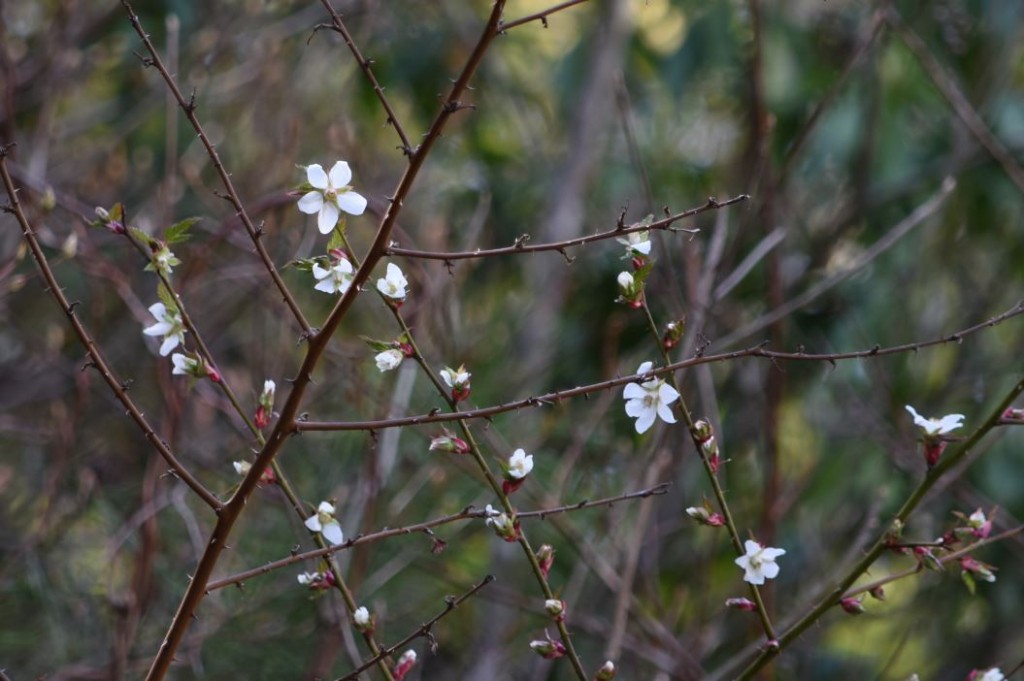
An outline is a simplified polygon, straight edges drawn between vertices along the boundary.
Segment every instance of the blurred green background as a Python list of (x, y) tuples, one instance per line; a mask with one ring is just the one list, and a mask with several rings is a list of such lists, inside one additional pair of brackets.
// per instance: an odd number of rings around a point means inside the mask
[[(595, 0), (509, 31), (494, 42), (466, 99), (476, 107), (457, 114), (418, 178), (393, 238), (403, 247), (445, 251), (506, 246), (525, 233), (535, 244), (611, 229), (625, 207), (627, 223), (746, 193), (750, 200), (684, 223), (699, 234), (657, 234), (648, 300), (657, 322), (688, 319), (681, 357), (770, 342), (774, 349), (838, 352), (938, 338), (1008, 310), (1022, 297), (1024, 178), (1024, 6), (1016, 2)], [(156, 429), (207, 486), (226, 494), (237, 481), (230, 462), (248, 457), (255, 443), (217, 390), (175, 378), (142, 332), (156, 279), (120, 237), (86, 226), (94, 206), (125, 202), (132, 224), (158, 235), (175, 220), (202, 215), (174, 279), (227, 381), (253, 406), (266, 377), (284, 391), (303, 354), (297, 330), (225, 200), (208, 157), (155, 71), (138, 62), (139, 41), (118, 3), (16, 0), (0, 3), (0, 138), (19, 143), (10, 165), (64, 290)], [(95, 373), (26, 254), (15, 220), (3, 214), (0, 248), (0, 662), (13, 680), (140, 678), (160, 642), (213, 522), (206, 508), (172, 477)], [(727, 463), (721, 476), (741, 531), (787, 551), (767, 595), (771, 613), (784, 626), (875, 537), (925, 471), (905, 403), (930, 416), (964, 412), (968, 433), (1021, 376), (1022, 325), (1014, 319), (957, 343), (868, 361), (777, 364), (751, 358), (707, 365), (678, 376), (694, 414), (714, 421)], [(637, 438), (617, 390), (480, 422), (475, 430), (494, 461), (524, 446), (538, 466), (515, 500), (523, 511), (673, 483), (668, 495), (524, 523), (531, 542), (558, 550), (550, 582), (569, 604), (569, 626), (589, 670), (612, 655), (623, 679), (730, 679), (761, 641), (755, 616), (724, 609), (724, 599), (747, 594), (724, 531), (698, 527), (682, 511), (711, 493), (684, 429), (661, 425)], [(136, 10), (202, 119), (277, 265), (323, 253), (325, 241), (287, 192), (305, 179), (297, 165), (347, 160), (371, 209), (347, 224), (358, 254), (366, 247), (406, 164), (396, 136), (346, 46), (330, 31), (311, 32), (327, 15), (316, 2), (239, 0), (214, 3), (140, 2)], [(473, 373), (473, 404), (482, 406), (623, 375), (659, 356), (642, 314), (615, 302), (622, 248), (604, 241), (567, 252), (454, 262), (398, 260), (412, 283), (405, 313), (434, 367), (464, 363)], [(527, 648), (546, 626), (539, 592), (518, 548), (500, 543), (480, 521), (439, 527), (448, 549), (436, 556), (421, 534), (365, 545), (338, 555), (358, 601), (375, 613), (381, 642), (396, 642), (488, 573), (498, 580), (435, 627), (436, 655), (419, 639), (420, 662), (408, 679), (568, 679), (568, 663), (542, 661)], [(977, 558), (999, 567), (998, 580), (970, 596), (953, 568), (896, 582), (858, 618), (831, 612), (780, 657), (764, 679), (964, 679), (972, 668), (1013, 668), (1024, 656), (1024, 546), (1019, 537), (978, 551)], [(494, 501), (468, 461), (426, 451), (437, 427), (375, 433), (307, 434), (290, 441), (280, 459), (306, 502), (335, 498), (346, 535), (405, 525)], [(315, 679), (343, 676), (363, 657), (334, 594), (312, 601), (288, 568), (206, 598), (178, 656), (173, 678)], [(335, 1), (414, 143), (425, 132), (483, 25), (489, 2)], [(332, 344), (304, 408), (312, 419), (360, 420), (428, 412), (442, 403), (412, 365), (381, 376), (359, 335), (392, 339), (397, 331), (376, 297), (362, 295)], [(988, 436), (965, 469), (928, 498), (907, 529), (908, 538), (931, 540), (952, 526), (952, 511), (998, 508), (996, 530), (1017, 526), (1024, 515), (1024, 432), (1006, 427)], [(257, 492), (217, 573), (224, 576), (312, 546), (278, 489)], [(315, 326), (333, 305), (306, 273), (284, 267), (284, 278)], [(897, 233), (893, 228), (937, 194), (948, 176), (957, 184), (936, 210)], [(545, 9), (552, 1), (509, 0), (507, 20)], [(870, 577), (913, 566), (908, 557), (886, 556)], [(766, 315), (796, 301), (778, 322)]]

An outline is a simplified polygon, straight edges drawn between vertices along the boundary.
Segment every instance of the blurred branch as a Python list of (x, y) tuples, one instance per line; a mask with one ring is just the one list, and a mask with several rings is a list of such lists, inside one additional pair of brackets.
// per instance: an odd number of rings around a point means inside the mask
[(445, 598), (446, 608), (399, 642), (385, 649), (375, 657), (344, 677), (340, 677), (337, 681), (347, 681), (358, 678), (360, 673), (364, 671), (383, 658), (393, 654), (397, 650), (419, 637), (426, 637), (430, 641), (432, 649), (436, 645), (431, 632), (433, 626), (484, 587), (494, 581), (493, 575), (487, 575), (482, 581), (457, 598), (450, 596)]
[(540, 20), (545, 28), (547, 27), (547, 17), (553, 14), (588, 1), (589, 0), (568, 0), (541, 11), (510, 22), (500, 24), (498, 30), (503, 32), (522, 25), (538, 20)]
[[(266, 574), (272, 571), (295, 563), (318, 558), (351, 548), (357, 545), (366, 544), (401, 535), (407, 535), (422, 532), (432, 536), (429, 529), (458, 521), (476, 519), (484, 519), (488, 517), (485, 510), (475, 510), (470, 506), (457, 513), (441, 517), (428, 521), (380, 531), (351, 538), (339, 545), (294, 554), (288, 558), (282, 559), (218, 580), (209, 582), (207, 592), (242, 582), (249, 578)], [(611, 506), (621, 501), (665, 495), (671, 483), (661, 483), (650, 488), (591, 501), (587, 500), (540, 510), (517, 512), (516, 518), (536, 518), (543, 520), (550, 516), (603, 506)]]
[(350, 50), (360, 68), (371, 85), (387, 115), (387, 123), (393, 127), (401, 140), (400, 150), (408, 157), (412, 156), (414, 150), (398, 118), (371, 68), (372, 60), (365, 58), (362, 54), (340, 16), (333, 7), (329, 0), (321, 0), (321, 3), (330, 15), (332, 21), (331, 25), (319, 24), (314, 31), (324, 28), (329, 28), (340, 35)]
[(449, 261), (465, 259), (493, 257), (503, 255), (549, 251), (557, 251), (567, 258), (565, 249), (593, 242), (619, 237), (631, 233), (652, 230), (683, 231), (691, 234), (700, 230), (672, 228), (672, 224), (680, 220), (713, 210), (726, 207), (749, 199), (748, 195), (743, 194), (720, 202), (710, 196), (704, 205), (686, 210), (646, 225), (641, 223), (634, 223), (628, 226), (623, 225), (620, 217), (620, 224), (614, 229), (586, 236), (546, 244), (528, 245), (529, 235), (524, 234), (518, 237), (512, 246), (456, 252), (437, 252), (408, 249), (391, 246), (386, 250), (385, 255)]
[(174, 474), (184, 482), (213, 510), (219, 511), (222, 506), (220, 500), (191, 474), (178, 460), (166, 444), (155, 432), (127, 393), (130, 382), (119, 380), (106, 362), (98, 346), (74, 312), (78, 302), (72, 303), (67, 300), (51, 269), (33, 230), (24, 213), (17, 196), (18, 192), (7, 169), (6, 160), (11, 145), (0, 146), (0, 173), (11, 204), (3, 209), (14, 215), (22, 229), (23, 234), (50, 292), (67, 317), (75, 332), (91, 359), (84, 369), (91, 366), (97, 369), (116, 397), (125, 408), (127, 413), (142, 431), (145, 437), (170, 466)]
[(813, 301), (869, 264), (894, 245), (916, 227), (935, 214), (956, 187), (955, 178), (947, 177), (943, 182), (940, 189), (919, 206), (908, 216), (888, 230), (884, 236), (879, 239), (843, 269), (823, 279), (792, 299), (718, 341), (720, 345), (727, 347), (733, 343), (761, 330)]
[(234, 208), (250, 236), (266, 269), (303, 332), (307, 336), (313, 331), (284, 282), (281, 278), (262, 242), (263, 229), (252, 222), (235, 189), (233, 183), (216, 150), (196, 116), (197, 105), (194, 91), (189, 100), (185, 99), (172, 76), (167, 70), (149, 36), (143, 28), (137, 15), (128, 0), (122, 0), (122, 4), (128, 14), (131, 24), (145, 46), (150, 57), (139, 57), (145, 67), (153, 66), (157, 69), (202, 143), (227, 193), (226, 197)]
[(411, 425), (445, 422), (461, 419), (484, 418), (529, 407), (552, 405), (566, 399), (617, 387), (635, 381), (648, 380), (652, 377), (671, 373), (686, 367), (733, 360), (745, 357), (758, 357), (776, 361), (798, 361), (835, 363), (842, 360), (866, 358), (917, 351), (931, 346), (960, 342), (966, 337), (1024, 313), (1024, 300), (1003, 313), (978, 324), (939, 338), (887, 347), (875, 346), (870, 349), (850, 352), (819, 354), (780, 352), (765, 349), (763, 344), (736, 351), (712, 355), (703, 355), (670, 364), (643, 374), (634, 374), (601, 382), (531, 397), (493, 406), (462, 411), (455, 414), (431, 412), (427, 414), (385, 420), (349, 422), (299, 420), (294, 425), (293, 431), (305, 432), (328, 431), (370, 430)]
[(990, 130), (978, 112), (971, 104), (953, 78), (948, 74), (935, 56), (920, 37), (910, 27), (905, 24), (897, 10), (889, 3), (885, 16), (887, 23), (895, 30), (923, 67), (936, 87), (971, 133), (999, 164), (1020, 190), (1024, 193), (1024, 171), (1002, 143)]

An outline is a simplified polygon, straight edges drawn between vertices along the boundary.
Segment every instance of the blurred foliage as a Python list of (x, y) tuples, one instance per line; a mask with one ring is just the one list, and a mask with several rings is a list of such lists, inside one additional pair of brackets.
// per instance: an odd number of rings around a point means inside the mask
[[(592, 1), (509, 31), (492, 46), (469, 93), (475, 109), (459, 112), (422, 172), (394, 237), (404, 247), (453, 250), (506, 246), (525, 233), (537, 244), (558, 227), (555, 207), (578, 200), (577, 234), (609, 229), (627, 205), (627, 222), (749, 192), (751, 201), (688, 221), (700, 234), (658, 234), (648, 300), (658, 322), (688, 317), (687, 352), (735, 349), (771, 337), (776, 348), (828, 353), (932, 339), (985, 320), (1015, 305), (1024, 279), (1023, 192), (966, 129), (897, 32), (876, 25), (874, 2), (630, 0), (623, 5)], [(158, 432), (213, 491), (226, 494), (237, 481), (230, 462), (249, 457), (253, 442), (218, 390), (176, 378), (142, 334), (157, 282), (121, 237), (85, 226), (94, 208), (124, 201), (131, 223), (155, 235), (182, 218), (201, 214), (174, 279), (226, 379), (251, 406), (268, 376), (284, 391), (304, 352), (296, 329), (226, 202), (209, 159), (154, 70), (141, 67), (139, 42), (118, 3), (0, 2), (1, 138), (19, 143), (11, 164), (64, 290)], [(207, 510), (171, 477), (94, 372), (82, 369), (84, 352), (48, 296), (9, 215), (0, 230), (0, 657), (12, 679), (138, 678), (157, 648), (213, 522)], [(1022, 322), (1015, 319), (950, 345), (866, 361), (774, 364), (751, 359), (715, 364), (680, 376), (693, 412), (714, 419), (728, 463), (721, 475), (740, 529), (787, 551), (768, 600), (783, 625), (877, 534), (924, 473), (905, 403), (929, 415), (963, 412), (969, 428), (981, 422), (1021, 372)], [(684, 431), (662, 427), (636, 438), (617, 392), (499, 416), (477, 429), (489, 457), (504, 457), (520, 445), (536, 455), (537, 468), (515, 500), (525, 510), (638, 490), (659, 454), (669, 461), (655, 480), (674, 483), (644, 521), (639, 501), (523, 523), (533, 544), (554, 543), (558, 552), (550, 582), (567, 600), (577, 648), (593, 669), (605, 659), (621, 577), (635, 543), (640, 555), (619, 666), (622, 678), (728, 678), (760, 640), (753, 616), (723, 609), (724, 598), (745, 594), (725, 532), (695, 526), (681, 511), (711, 493)], [(137, 11), (201, 116), (252, 215), (265, 227), (264, 242), (314, 326), (333, 305), (290, 261), (322, 254), (323, 240), (288, 192), (306, 178), (297, 166), (347, 159), (371, 208), (347, 227), (360, 254), (406, 165), (396, 136), (343, 42), (314, 28), (326, 15), (315, 1), (140, 2)], [(603, 242), (568, 252), (483, 260), (401, 262), (413, 283), (406, 314), (433, 366), (468, 364), (478, 406), (624, 375), (657, 354), (641, 315), (615, 302), (621, 247)], [(519, 553), (476, 522), (438, 527), (448, 550), (432, 556), (427, 536), (404, 536), (338, 554), (357, 599), (376, 614), (379, 641), (396, 642), (489, 572), (499, 579), (436, 626), (437, 655), (420, 640), (415, 679), (570, 678), (568, 664), (543, 661), (526, 648), (546, 624), (536, 586)], [(1000, 577), (970, 597), (953, 568), (896, 582), (857, 619), (831, 612), (779, 658), (769, 679), (964, 679), (971, 668), (1014, 667), (1024, 648), (1024, 546), (1019, 537), (979, 551)], [(433, 427), (390, 432), (302, 435), (279, 458), (306, 502), (334, 498), (347, 536), (403, 525), (493, 502), (469, 462), (426, 452)], [(207, 597), (180, 653), (175, 678), (335, 678), (361, 657), (335, 594), (310, 600), (288, 568)], [(489, 3), (336, 1), (414, 144), (424, 134), (479, 31)], [(1017, 2), (906, 1), (893, 3), (1018, 164), (1024, 162), (1024, 6)], [(372, 419), (441, 407), (430, 385), (410, 371), (380, 375), (360, 337), (398, 335), (378, 300), (362, 295), (330, 348), (307, 405), (311, 419)], [(998, 508), (996, 529), (1016, 526), (1024, 513), (1022, 432), (1004, 428), (985, 439), (969, 469), (928, 499), (907, 530), (917, 540), (933, 539), (952, 525), (951, 511)], [(268, 487), (255, 496), (216, 575), (225, 577), (311, 544), (279, 491)], [(958, 185), (939, 212), (775, 327), (757, 323), (763, 314), (854, 264), (949, 177)], [(702, 275), (719, 287), (775, 228), (786, 238), (721, 296), (699, 296)], [(552, 0), (509, 0), (508, 20), (548, 7)], [(871, 570), (872, 579), (914, 565), (910, 558), (892, 555)], [(755, 134), (757, 53), (767, 140)], [(550, 327), (530, 330), (544, 304), (556, 311)], [(715, 268), (708, 272), (713, 240), (724, 229)], [(603, 80), (591, 65), (610, 53)]]

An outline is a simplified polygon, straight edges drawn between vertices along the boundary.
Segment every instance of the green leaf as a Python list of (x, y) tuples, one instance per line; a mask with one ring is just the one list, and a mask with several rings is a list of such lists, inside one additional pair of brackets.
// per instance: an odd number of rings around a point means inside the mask
[(151, 241), (151, 237), (146, 233), (142, 230), (136, 227), (129, 226), (128, 231), (131, 235), (134, 238), (144, 245), (148, 245)]
[(319, 257), (304, 259), (299, 259), (286, 263), (285, 267), (292, 267), (300, 271), (307, 272), (311, 272), (314, 265), (318, 264), (329, 267), (326, 256), (319, 256)]
[(394, 342), (382, 341), (362, 335), (360, 335), (360, 339), (364, 341), (368, 345), (376, 352), (382, 352), (394, 348)]
[(178, 305), (173, 293), (164, 286), (162, 282), (158, 285), (157, 294), (159, 299), (165, 306), (168, 311), (172, 310), (177, 311), (178, 309)]
[(190, 238), (189, 229), (201, 219), (200, 217), (189, 217), (174, 224), (167, 229), (164, 234), (164, 241), (168, 244), (180, 243), (186, 241)]
[(346, 219), (341, 217), (337, 225), (333, 231), (327, 245), (327, 250), (340, 249), (345, 247), (344, 237), (344, 233), (346, 226)]
[(974, 578), (972, 574), (968, 571), (965, 570), (961, 572), (961, 578), (968, 590), (971, 595), (975, 595), (976, 589), (976, 583)]
[(123, 222), (124, 216), (124, 208), (122, 202), (117, 202), (108, 210), (108, 220), (114, 221)]

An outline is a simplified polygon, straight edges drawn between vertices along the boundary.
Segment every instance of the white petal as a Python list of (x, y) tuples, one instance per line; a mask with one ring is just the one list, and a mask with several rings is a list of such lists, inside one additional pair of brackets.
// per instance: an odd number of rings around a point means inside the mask
[(346, 213), (356, 216), (362, 215), (367, 207), (367, 199), (355, 191), (350, 190), (338, 194), (336, 199), (338, 207)]
[(650, 410), (648, 406), (644, 404), (643, 400), (639, 399), (634, 399), (626, 402), (625, 407), (625, 411), (627, 415), (634, 418), (638, 418), (645, 412)]
[(655, 418), (655, 411), (651, 409), (645, 409), (636, 422), (635, 427), (637, 434), (642, 434), (648, 430), (653, 425)]
[(312, 272), (315, 278), (318, 280), (324, 279), (330, 276), (331, 272), (329, 269), (324, 268), (318, 264), (314, 264), (312, 268)]
[(787, 553), (784, 549), (772, 548), (764, 548), (761, 552), (764, 559), (770, 561), (774, 561), (778, 557)]
[(647, 361), (640, 365), (635, 373), (640, 375), (645, 374), (650, 371), (653, 367), (653, 362)]
[(776, 578), (780, 571), (779, 565), (773, 562), (769, 562), (762, 565), (762, 573), (765, 579), (771, 579)]
[(164, 336), (173, 329), (173, 325), (165, 321), (159, 321), (157, 323), (143, 329), (143, 334), (151, 336)]
[(628, 400), (641, 400), (646, 396), (646, 392), (638, 383), (630, 383), (625, 386), (623, 393), (623, 397)]
[(315, 285), (315, 290), (323, 292), (330, 294), (334, 294), (338, 292), (335, 287), (334, 283), (332, 279), (324, 279)]
[(329, 174), (330, 185), (336, 189), (340, 189), (348, 184), (352, 177), (352, 172), (347, 162), (343, 161), (337, 161), (332, 167)]
[(747, 556), (754, 554), (761, 550), (761, 545), (757, 542), (749, 539), (744, 541), (744, 545)]
[(649, 255), (651, 250), (651, 241), (647, 240), (632, 245), (632, 249), (644, 255)]
[(310, 530), (315, 532), (319, 532), (322, 528), (318, 515), (314, 514), (314, 515), (308, 518), (304, 522), (305, 526)]
[(657, 407), (657, 413), (660, 418), (667, 423), (676, 423), (676, 419), (670, 407), (664, 402), (659, 401)]
[(906, 404), (905, 409), (911, 414), (915, 424), (920, 427), (927, 427), (928, 423), (927, 419), (923, 418), (912, 406)]
[(335, 512), (335, 507), (331, 503), (326, 501), (321, 501), (318, 507), (318, 512), (330, 515), (333, 515)]
[(330, 234), (337, 224), (340, 213), (337, 206), (330, 202), (324, 202), (318, 214), (318, 228), (321, 234)]
[(664, 383), (659, 387), (659, 391), (658, 393), (660, 401), (664, 404), (671, 404), (679, 398), (679, 393), (670, 385)]
[(167, 356), (174, 348), (178, 346), (180, 339), (178, 334), (173, 334), (165, 337), (163, 342), (159, 350), (159, 354), (162, 356)]
[(160, 302), (157, 302), (150, 306), (149, 306), (148, 310), (152, 316), (158, 320), (164, 319), (166, 312), (166, 308), (164, 304)]
[(324, 201), (323, 195), (317, 191), (311, 191), (306, 194), (298, 201), (297, 205), (300, 211), (306, 214), (315, 214), (319, 213), (323, 205)]
[(328, 186), (328, 177), (320, 164), (313, 164), (307, 167), (307, 179), (310, 185), (319, 189), (326, 189)]
[(952, 414), (942, 417), (938, 424), (939, 428), (939, 433), (946, 433), (959, 428), (962, 426), (962, 422), (965, 416), (961, 414)]
[(327, 541), (333, 545), (337, 545), (344, 542), (344, 538), (342, 530), (340, 526), (337, 522), (330, 522), (323, 526), (321, 533)]
[(763, 585), (765, 581), (764, 575), (760, 571), (750, 570), (748, 569), (745, 574), (744, 581), (754, 585)]

